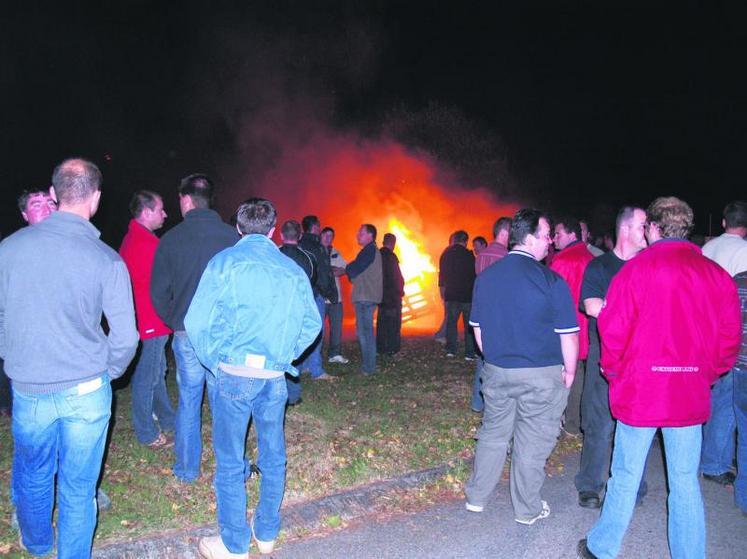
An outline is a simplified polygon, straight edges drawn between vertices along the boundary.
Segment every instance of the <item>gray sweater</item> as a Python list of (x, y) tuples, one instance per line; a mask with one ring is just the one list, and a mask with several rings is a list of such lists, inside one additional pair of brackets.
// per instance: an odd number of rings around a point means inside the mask
[[(71, 213), (59, 211), (40, 223), (22, 229), (0, 243), (0, 357), (5, 358), (5, 370), (16, 390), (27, 393), (49, 393), (58, 392), (99, 376), (105, 372), (113, 379), (122, 375), (134, 355), (138, 342), (129, 276), (125, 264), (115, 251), (99, 240), (99, 231), (88, 221)], [(102, 314), (106, 319), (109, 331), (107, 336), (102, 326)]]

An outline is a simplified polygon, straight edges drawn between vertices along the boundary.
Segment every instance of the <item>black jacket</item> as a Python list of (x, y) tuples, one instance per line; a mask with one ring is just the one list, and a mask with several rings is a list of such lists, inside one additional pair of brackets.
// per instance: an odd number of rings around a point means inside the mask
[(321, 245), (318, 235), (304, 232), (298, 244), (304, 250), (313, 256), (317, 275), (316, 282), (312, 284), (314, 295), (320, 295), (324, 298), (332, 303), (337, 303), (338, 299), (336, 286), (330, 263), (330, 256), (327, 250)]
[(473, 286), (475, 279), (475, 259), (473, 253), (461, 244), (454, 244), (446, 249), (440, 258), (439, 285), (445, 289), (444, 301), (454, 302), (471, 303)]
[(195, 208), (186, 214), (183, 221), (164, 234), (159, 243), (154, 259), (150, 289), (152, 302), (157, 314), (173, 331), (184, 331), (183, 321), (204, 270), (212, 257), (224, 249), (234, 245), (239, 239), (237, 231), (222, 221), (218, 213), (210, 209)]
[(280, 252), (292, 259), (295, 263), (301, 267), (309, 279), (313, 287), (313, 285), (316, 279), (316, 271), (313, 257), (307, 252), (297, 245), (289, 244), (284, 244), (279, 248)]
[(380, 249), (382, 261), (383, 287), (383, 293), (382, 306), (391, 307), (401, 307), (404, 290), (404, 279), (401, 273), (398, 257), (386, 246)]

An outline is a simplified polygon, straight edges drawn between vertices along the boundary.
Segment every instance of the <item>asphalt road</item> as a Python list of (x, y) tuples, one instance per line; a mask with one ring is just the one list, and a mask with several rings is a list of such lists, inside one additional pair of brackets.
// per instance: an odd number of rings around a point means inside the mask
[[(323, 537), (311, 536), (284, 544), (271, 556), (276, 559), (309, 558), (379, 559), (386, 558), (476, 558), (488, 557), (492, 559), (549, 558), (576, 558), (575, 547), (597, 518), (598, 511), (579, 508), (573, 479), (578, 467), (578, 455), (574, 454), (566, 458), (564, 473), (546, 480), (542, 496), (550, 505), (551, 515), (532, 526), (523, 526), (514, 522), (507, 483), (502, 481), (493, 499), (482, 514), (466, 512), (463, 500), (445, 502), (418, 513), (400, 516), (380, 522), (365, 521)], [(657, 443), (650, 453), (647, 472), (649, 492), (641, 506), (637, 508), (623, 544), (620, 558), (656, 559), (669, 557), (666, 534), (666, 485), (661, 451)], [(707, 557), (712, 558), (747, 558), (747, 518), (734, 506), (732, 490), (707, 481), (701, 481), (706, 512), (707, 532)]]

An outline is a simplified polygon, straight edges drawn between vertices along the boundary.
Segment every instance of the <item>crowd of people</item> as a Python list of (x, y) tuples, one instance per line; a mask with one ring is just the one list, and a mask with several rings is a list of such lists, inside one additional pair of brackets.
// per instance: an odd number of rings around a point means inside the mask
[[(140, 346), (132, 378), (132, 424), (138, 442), (153, 448), (174, 444), (174, 477), (187, 484), (200, 477), (202, 404), (205, 390), (212, 413), (218, 535), (201, 539), (197, 548), (205, 558), (246, 557), (253, 540), (261, 553), (271, 553), (278, 535), (286, 465), (284, 422), (285, 409), (302, 401), (300, 373), (309, 372), (311, 381), (335, 379), (323, 367), (324, 324), (329, 323), (328, 363), (349, 364), (342, 352), (342, 276), (351, 280), (362, 374), (376, 374), (378, 357), (399, 352), (403, 285), (394, 235), (386, 232), (378, 248), (376, 227), (364, 222), (357, 232), (358, 254), (348, 263), (334, 246), (335, 230), (312, 215), (279, 224), (280, 247), (271, 240), (279, 223), (272, 201), (254, 197), (240, 204), (230, 226), (212, 208), (214, 185), (206, 174), (187, 175), (177, 187), (182, 221), (160, 237), (155, 236), (167, 217), (161, 195), (144, 189), (132, 194), (129, 226), (118, 253), (103, 243), (91, 222), (102, 196), (100, 170), (90, 161), (69, 158), (55, 168), (50, 189), (22, 193), (18, 207), (28, 225), (0, 243), (0, 356), (4, 361), (2, 409), (11, 410), (14, 450), (11, 495), (24, 547), (34, 555), (46, 555), (56, 546), (60, 557), (89, 557), (101, 494), (97, 489), (111, 413), (111, 381), (123, 375)], [(736, 505), (747, 514), (747, 312), (747, 203), (733, 202), (724, 209), (724, 233), (699, 248), (686, 240), (693, 229), (693, 211), (683, 200), (663, 196), (644, 209), (624, 206), (617, 217), (614, 243), (605, 252), (588, 243), (588, 224), (571, 216), (551, 217), (531, 208), (495, 221), (491, 243), (477, 236), (470, 251), (466, 231), (455, 231), (439, 262), (439, 285), (446, 313), (436, 338), (444, 344), (446, 360), (459, 354), (458, 321), (463, 318), (464, 358), (475, 365), (470, 406), (482, 416), (472, 473), (465, 486), (467, 511), (482, 513), (496, 489), (508, 453), (511, 457), (510, 492), (516, 522), (528, 526), (550, 515), (550, 505), (541, 498), (545, 464), (562, 429), (583, 439), (580, 469), (575, 477), (579, 507), (601, 508), (600, 517), (578, 546), (579, 558), (616, 557), (635, 507), (646, 496), (645, 463), (655, 432), (661, 428), (669, 481), (669, 545), (673, 557), (705, 557), (705, 522), (698, 477), (735, 488)], [(170, 338), (176, 364), (177, 404), (175, 410), (166, 391), (166, 346)], [(250, 524), (247, 520), (246, 479), (260, 471), (259, 501)], [(245, 436), (251, 420), (257, 433), (258, 464), (245, 458)], [(51, 516), (56, 501), (58, 513), (56, 542)]]

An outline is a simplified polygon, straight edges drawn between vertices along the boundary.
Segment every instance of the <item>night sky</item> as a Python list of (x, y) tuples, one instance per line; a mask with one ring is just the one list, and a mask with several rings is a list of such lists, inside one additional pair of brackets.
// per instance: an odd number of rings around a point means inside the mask
[[(247, 2), (221, 3), (130, 1), (29, 7), (2, 8), (0, 79), (2, 83), (2, 233), (7, 234), (20, 225), (13, 199), (23, 188), (48, 186), (53, 166), (66, 156), (79, 155), (93, 159), (104, 172), (104, 205), (94, 222), (115, 245), (127, 221), (126, 204), (133, 189), (147, 187), (162, 193), (176, 223), (175, 189), (180, 177), (199, 170), (215, 176), (218, 184), (230, 189), (241, 173), (259, 177), (272, 168), (274, 144), (265, 138), (302, 134), (310, 123), (371, 138), (391, 133), (459, 169), (466, 186), (488, 185), (501, 198), (587, 216), (601, 228), (621, 203), (647, 204), (658, 195), (675, 194), (695, 208), (699, 232), (707, 233), (709, 212), (717, 235), (722, 205), (731, 199), (744, 198), (747, 115), (745, 111), (746, 10), (735, 2), (733, 8), (693, 2), (610, 6), (603, 2), (554, 2), (508, 7), (496, 2)], [(404, 121), (433, 123), (424, 132), (400, 126)], [(246, 135), (259, 122), (274, 134)], [(433, 120), (435, 113), (449, 115), (449, 127)], [(459, 123), (457, 139), (448, 134)]]

